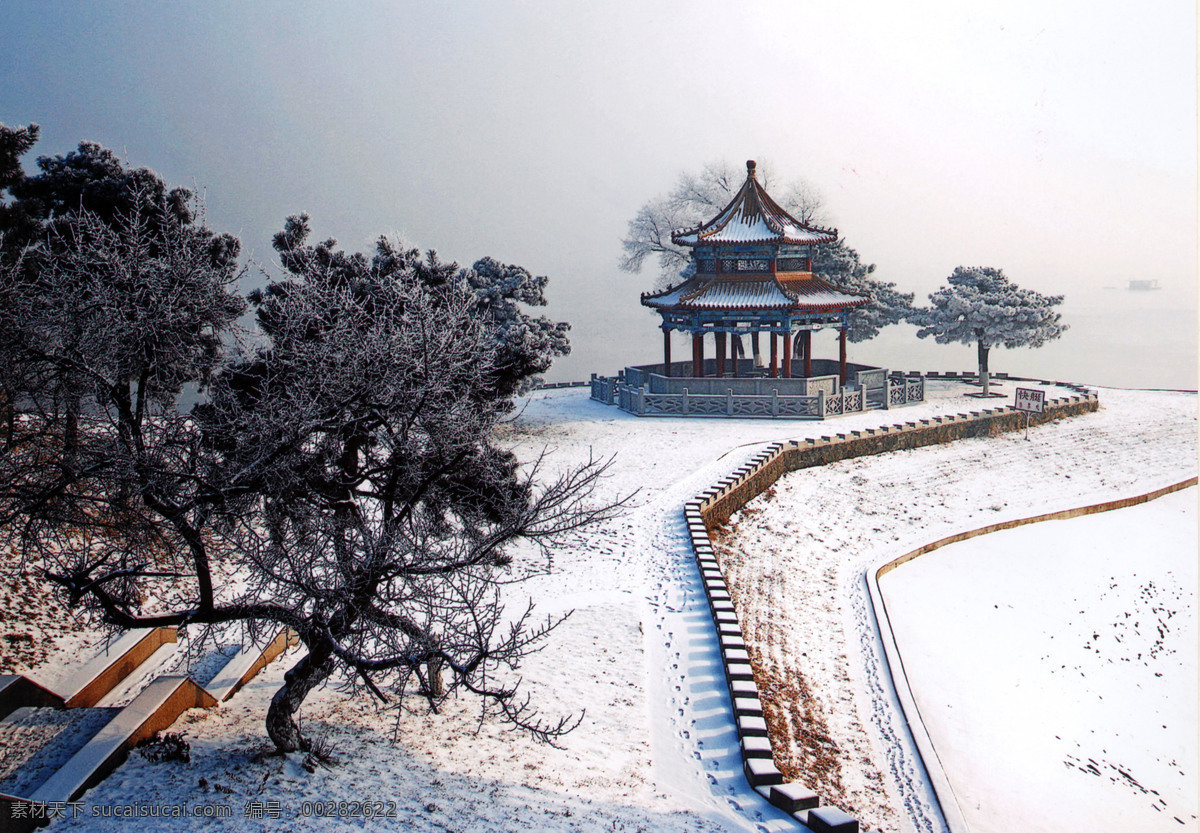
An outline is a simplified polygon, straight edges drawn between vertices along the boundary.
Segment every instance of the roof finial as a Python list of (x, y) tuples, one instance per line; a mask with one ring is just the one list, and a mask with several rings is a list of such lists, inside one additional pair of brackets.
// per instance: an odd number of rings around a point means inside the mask
[(746, 165), (748, 178), (756, 178), (756, 162), (753, 160), (747, 160)]

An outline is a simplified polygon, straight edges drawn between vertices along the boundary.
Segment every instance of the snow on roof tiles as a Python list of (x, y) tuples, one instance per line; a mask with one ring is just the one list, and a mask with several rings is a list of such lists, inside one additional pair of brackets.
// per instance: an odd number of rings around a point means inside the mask
[(728, 205), (711, 220), (697, 228), (675, 231), (671, 239), (678, 245), (691, 246), (758, 243), (789, 244), (807, 244), (837, 240), (837, 231), (807, 225), (794, 218), (769, 196), (756, 179), (754, 161), (747, 161), (747, 180)]
[(657, 294), (643, 296), (642, 304), (659, 309), (676, 308), (702, 310), (760, 310), (783, 309), (826, 311), (853, 307), (867, 302), (868, 298), (847, 293), (817, 278), (782, 282), (772, 280), (718, 279), (705, 281), (694, 276), (679, 286)]
[(754, 308), (774, 308), (791, 306), (791, 300), (780, 289), (774, 281), (713, 281), (686, 296), (682, 299), (685, 305), (694, 308), (714, 309), (733, 308), (737, 309)]

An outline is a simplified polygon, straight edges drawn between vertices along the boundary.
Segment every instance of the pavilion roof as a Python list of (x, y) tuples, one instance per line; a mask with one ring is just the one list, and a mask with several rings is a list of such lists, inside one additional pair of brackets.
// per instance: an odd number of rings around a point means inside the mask
[(755, 161), (747, 161), (747, 180), (728, 205), (712, 219), (698, 227), (672, 232), (672, 241), (678, 245), (689, 246), (753, 244), (807, 244), (836, 241), (838, 231), (809, 225), (794, 218), (768, 195), (756, 178)]
[(656, 309), (756, 311), (789, 310), (800, 312), (826, 312), (855, 307), (868, 302), (868, 297), (846, 292), (818, 278), (784, 281), (768, 278), (757, 280), (742, 278), (715, 278), (694, 276), (678, 286), (659, 293), (642, 295), (642, 304)]

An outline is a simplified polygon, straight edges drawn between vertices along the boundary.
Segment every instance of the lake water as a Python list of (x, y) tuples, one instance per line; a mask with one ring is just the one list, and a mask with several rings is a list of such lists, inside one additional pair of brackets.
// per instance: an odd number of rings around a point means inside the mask
[[(991, 371), (1110, 387), (1197, 389), (1197, 290), (1195, 285), (1168, 287), (1151, 291), (1134, 291), (1122, 288), (1100, 288), (1068, 295), (1060, 311), (1069, 328), (1060, 339), (1037, 349), (992, 349), (990, 357)], [(627, 307), (620, 304), (620, 314), (597, 321), (582, 308), (561, 313), (572, 322), (572, 355), (559, 360), (546, 376), (547, 381), (587, 380), (590, 374), (611, 375), (626, 365), (661, 362), (662, 340), (657, 318), (633, 302)], [(975, 347), (964, 345), (938, 345), (931, 339), (917, 339), (914, 326), (902, 324), (885, 328), (875, 340), (849, 345), (849, 360), (901, 370), (973, 371), (976, 367)], [(837, 358), (836, 332), (828, 329), (814, 336), (814, 356)], [(683, 337), (676, 335), (672, 350), (676, 361), (691, 356)]]

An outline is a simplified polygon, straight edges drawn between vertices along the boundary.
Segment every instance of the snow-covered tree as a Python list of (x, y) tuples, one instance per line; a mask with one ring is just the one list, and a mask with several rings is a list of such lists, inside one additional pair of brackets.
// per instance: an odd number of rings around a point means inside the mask
[[(90, 402), (69, 449), (49, 406), (37, 405), (20, 423), (14, 444), (0, 453), (0, 543), (17, 547), (63, 589), (69, 600), (118, 628), (244, 624), (251, 636), (270, 636), (285, 627), (296, 633), (308, 652), (289, 670), (267, 713), (267, 733), (281, 752), (307, 747), (295, 715), (309, 692), (338, 673), (343, 684), (392, 702), (407, 690), (420, 690), (434, 705), (454, 691), (471, 691), (539, 739), (552, 740), (573, 726), (571, 717), (544, 720), (517, 691), (515, 669), (560, 620), (534, 622), (531, 609), (506, 611), (500, 587), (549, 568), (549, 548), (561, 535), (611, 515), (614, 506), (590, 506), (588, 496), (606, 466), (596, 461), (544, 479), (537, 461), (525, 465), (492, 441), (492, 429), (513, 410), (510, 395), (558, 345), (510, 335), (519, 314), (483, 308), (541, 299), (541, 284), (513, 266), (465, 270), (411, 250), (382, 247), (373, 261), (337, 250), (333, 241), (310, 248), (306, 220), (292, 217), (275, 243), (289, 275), (251, 296), (262, 338), (231, 359), (219, 339), (243, 304), (225, 291), (228, 273), (216, 270), (181, 238), (180, 252), (151, 225), (117, 212), (114, 227), (90, 211), (79, 211), (54, 226), (39, 265), (37, 288), (60, 287), (37, 325), (47, 336), (38, 356), (63, 372), (63, 386)], [(184, 377), (210, 381), (191, 414), (179, 414), (172, 394)], [(212, 298), (199, 297), (191, 282), (215, 280)]]
[[(213, 465), (235, 518), (261, 518), (259, 531), (245, 526), (236, 541), (252, 574), (249, 588), (224, 607), (296, 631), (309, 653), (289, 671), (267, 714), (267, 732), (283, 752), (305, 747), (294, 716), (308, 692), (342, 668), (344, 681), (386, 700), (414, 685), (434, 702), (462, 688), (496, 703), (509, 721), (548, 741), (570, 728), (568, 720), (543, 722), (505, 677), (557, 622), (532, 626), (529, 609), (512, 621), (505, 614), (499, 586), (548, 568), (548, 545), (565, 532), (607, 516), (608, 508), (588, 509), (583, 502), (604, 466), (586, 465), (540, 486), (538, 467), (522, 472), (514, 455), (491, 444), (491, 430), (511, 409), (498, 379), (511, 377), (509, 345), (488, 316), (479, 314), (479, 297), (458, 272), (411, 251), (398, 253), (382, 273), (333, 271), (321, 266), (291, 267), (296, 276), (253, 297), (267, 343), (226, 373), (209, 404), (197, 410), (198, 421), (219, 455)], [(509, 546), (518, 539), (539, 544), (544, 559), (513, 560)], [(334, 254), (332, 263), (365, 263), (365, 259)]]
[(72, 443), (81, 409), (103, 407), (117, 386), (135, 377), (136, 396), (161, 398), (178, 396), (184, 384), (202, 381), (217, 361), (221, 336), (245, 305), (229, 288), (238, 278), (239, 243), (232, 235), (212, 233), (203, 223), (202, 207), (187, 188), (171, 188), (148, 168), (127, 168), (112, 151), (87, 141), (68, 155), (38, 158), (39, 173), (28, 177), (14, 161), (37, 139), (36, 124), (18, 131), (0, 129), (9, 199), (0, 209), (0, 259), (20, 267), (5, 270), (0, 330), (6, 365), (0, 376), (8, 404), (21, 397), (31, 407), (61, 418), (64, 441)]
[(521, 266), (502, 264), (491, 258), (482, 258), (467, 270), (454, 263), (440, 260), (432, 250), (423, 258), (415, 248), (406, 248), (384, 237), (378, 238), (374, 255), (369, 259), (360, 253), (349, 254), (337, 249), (335, 240), (326, 240), (313, 245), (308, 243), (310, 228), (308, 215), (297, 215), (287, 219), (284, 230), (276, 235), (274, 243), (285, 269), (296, 276), (326, 274), (326, 279), (348, 284), (397, 279), (411, 280), (436, 290), (457, 283), (471, 298), (470, 315), (483, 323), (497, 350), (493, 372), (488, 378), (489, 394), (502, 399), (527, 391), (550, 366), (552, 359), (569, 354), (568, 324), (529, 314), (525, 308), (545, 306), (546, 276), (534, 276)]
[(902, 321), (912, 316), (914, 294), (897, 291), (895, 283), (880, 280), (874, 277), (875, 264), (863, 264), (857, 252), (848, 246), (842, 238), (834, 242), (816, 246), (813, 261), (814, 274), (832, 284), (849, 292), (868, 296), (870, 301), (853, 309), (849, 316), (848, 340), (855, 343), (868, 340), (876, 336), (882, 327)]
[[(644, 205), (630, 222), (622, 245), (624, 252), (619, 268), (630, 273), (640, 273), (647, 259), (656, 258), (659, 266), (658, 289), (678, 282), (681, 277), (689, 277), (691, 250), (672, 242), (671, 235), (676, 230), (695, 227), (711, 219), (729, 203), (744, 182), (744, 169), (721, 161), (706, 165), (699, 174), (684, 172), (670, 194), (654, 198)], [(856, 250), (840, 240), (815, 246), (813, 269), (815, 275), (846, 291), (870, 296), (872, 301), (850, 311), (849, 341), (860, 342), (874, 337), (883, 326), (900, 322), (911, 314), (913, 294), (899, 292), (894, 284), (874, 278), (875, 264), (863, 264)], [(804, 180), (795, 180), (783, 185), (777, 202), (795, 218), (808, 225), (823, 225), (823, 201), (818, 191)], [(777, 181), (769, 167), (758, 165), (757, 176), (769, 192)]]
[(4, 427), (4, 438), (0, 446), (7, 447), (12, 442), (15, 417), (14, 399), (22, 385), (24, 367), (11, 359), (20, 341), (16, 312), (20, 299), (19, 290), (25, 270), (24, 247), (37, 223), (29, 218), (26, 208), (8, 198), (10, 189), (21, 182), (26, 176), (20, 160), (36, 143), (40, 130), (37, 124), (14, 128), (0, 124), (0, 355), (6, 357), (0, 364), (0, 420)]
[(545, 290), (548, 280), (545, 276), (534, 276), (523, 267), (503, 264), (491, 258), (482, 258), (462, 275), (472, 295), (472, 315), (485, 323), (497, 346), (497, 394), (504, 397), (526, 392), (541, 379), (536, 375), (547, 371), (554, 357), (568, 355), (570, 347), (567, 335), (570, 326), (565, 322), (555, 322), (543, 316), (535, 317), (525, 312), (522, 306), (542, 306), (546, 305)]
[(948, 285), (929, 295), (930, 306), (918, 311), (915, 320), (920, 325), (917, 335), (922, 338), (933, 336), (938, 344), (959, 343), (976, 344), (980, 378), (984, 395), (988, 394), (988, 351), (994, 347), (1038, 347), (1061, 336), (1069, 326), (1061, 322), (1061, 314), (1053, 309), (1063, 302), (1063, 296), (1048, 296), (1016, 285), (999, 269), (988, 267), (960, 267), (947, 278)]
[(20, 163), (20, 158), (31, 149), (37, 141), (40, 131), (38, 124), (31, 124), (25, 127), (10, 128), (0, 122), (0, 258), (11, 243), (6, 245), (4, 241), (14, 237), (27, 238), (29, 230), (29, 222), (22, 207), (11, 204), (8, 200), (3, 198), (5, 192), (20, 184), (27, 177)]

